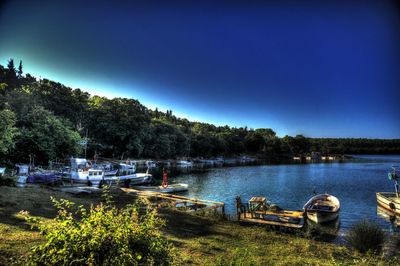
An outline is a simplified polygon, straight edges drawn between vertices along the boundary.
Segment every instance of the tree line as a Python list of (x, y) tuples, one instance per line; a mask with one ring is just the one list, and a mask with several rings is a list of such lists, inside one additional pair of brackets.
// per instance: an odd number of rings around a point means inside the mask
[(73, 89), (48, 79), (37, 79), (29, 74), (23, 75), (23, 66), (22, 62), (16, 67), (13, 59), (9, 59), (7, 66), (0, 66), (0, 159), (3, 163), (22, 162), (34, 158), (37, 163), (47, 164), (49, 160), (64, 159), (73, 156), (82, 156), (81, 140), (88, 134), (87, 154), (89, 158), (96, 154), (103, 157), (120, 158), (154, 158), (159, 159), (183, 157), (194, 157), (231, 156), (243, 154), (254, 154), (274, 162), (286, 160), (294, 155), (318, 152), (329, 154), (400, 154), (400, 140), (337, 138), (308, 138), (301, 135), (280, 137), (270, 128), (253, 129), (245, 127), (216, 126), (208, 123), (193, 122), (186, 119), (176, 117), (171, 110), (164, 112), (147, 108), (136, 99), (120, 98), (110, 99), (90, 94), (80, 89)]

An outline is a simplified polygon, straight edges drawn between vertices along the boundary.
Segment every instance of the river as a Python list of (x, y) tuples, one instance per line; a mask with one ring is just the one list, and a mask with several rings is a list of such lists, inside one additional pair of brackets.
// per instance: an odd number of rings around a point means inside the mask
[(250, 166), (209, 169), (206, 173), (182, 174), (170, 181), (177, 183), (188, 183), (190, 187), (189, 191), (182, 195), (199, 198), (225, 202), (226, 206), (226, 212), (233, 215), (235, 211), (234, 201), (236, 196), (241, 196), (243, 202), (247, 202), (252, 196), (263, 196), (272, 202), (286, 209), (301, 209), (307, 200), (313, 196), (313, 192), (322, 193), (327, 193), (337, 196), (341, 203), (339, 236), (347, 230), (355, 223), (365, 218), (377, 223), (385, 230), (395, 230), (393, 225), (377, 214), (377, 206), (375, 193), (381, 191), (394, 191), (393, 182), (388, 179), (387, 174), (392, 165), (400, 165), (400, 155), (392, 155), (390, 156), (357, 156), (347, 162), (341, 163), (326, 163), (304, 164)]

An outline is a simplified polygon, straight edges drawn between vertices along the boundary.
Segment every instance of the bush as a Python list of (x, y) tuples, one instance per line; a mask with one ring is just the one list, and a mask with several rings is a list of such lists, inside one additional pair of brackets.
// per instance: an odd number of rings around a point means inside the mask
[[(156, 215), (156, 211), (147, 203), (142, 201), (134, 205), (130, 205), (123, 209), (118, 209), (112, 206), (109, 197), (105, 204), (101, 203), (87, 211), (83, 206), (79, 206), (76, 211), (72, 211), (74, 203), (64, 199), (58, 200), (51, 198), (58, 211), (58, 216), (50, 223), (40, 223), (39, 228), (46, 238), (46, 242), (33, 248), (29, 261), (35, 265), (170, 265), (173, 261), (172, 247), (160, 236), (159, 229), (162, 222)], [(28, 218), (32, 223), (33, 218)]]
[(364, 253), (368, 251), (376, 251), (380, 249), (383, 243), (385, 235), (382, 229), (375, 223), (371, 222), (367, 220), (363, 220), (356, 224), (350, 229), (346, 238), (347, 241), (352, 247), (361, 252)]

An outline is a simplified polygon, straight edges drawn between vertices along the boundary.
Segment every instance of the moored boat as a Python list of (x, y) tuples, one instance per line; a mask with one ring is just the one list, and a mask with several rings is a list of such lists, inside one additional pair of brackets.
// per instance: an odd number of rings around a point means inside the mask
[(85, 184), (91, 186), (100, 186), (104, 179), (104, 171), (101, 169), (97, 169), (91, 168), (91, 164), (88, 160), (81, 158), (71, 158), (71, 166), (68, 171), (63, 173), (63, 180), (68, 181), (72, 183)]
[(340, 202), (338, 198), (332, 195), (328, 194), (320, 194), (313, 197), (305, 204), (303, 208), (306, 213), (308, 219), (316, 223), (326, 223), (335, 220), (339, 216), (340, 206)]
[(61, 173), (53, 172), (44, 172), (42, 173), (36, 173), (30, 174), (27, 178), (26, 182), (28, 183), (39, 184), (54, 184), (61, 183)]
[(179, 168), (189, 168), (193, 167), (193, 163), (190, 161), (184, 160), (180, 160), (176, 162), (176, 166)]
[(400, 180), (400, 176), (396, 173), (396, 167), (392, 165), (392, 172), (388, 172), (388, 179), (394, 181), (395, 191), (396, 192), (377, 192), (376, 195), (378, 204), (387, 210), (397, 215), (400, 215), (400, 197), (398, 181)]
[(397, 215), (400, 215), (400, 199), (397, 194), (398, 193), (392, 192), (377, 192), (376, 195), (377, 199), (377, 203), (382, 207), (387, 210)]
[(134, 185), (148, 184), (152, 182), (152, 175), (147, 173), (136, 173), (136, 165), (132, 163), (126, 164), (128, 163), (120, 163), (119, 165), (119, 169), (118, 174), (115, 178), (117, 179), (115, 180), (123, 181), (125, 185), (125, 186)]

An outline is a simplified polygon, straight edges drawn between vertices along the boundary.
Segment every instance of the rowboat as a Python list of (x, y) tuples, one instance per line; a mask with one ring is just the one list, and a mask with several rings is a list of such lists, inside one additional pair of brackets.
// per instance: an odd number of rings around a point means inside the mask
[(396, 173), (396, 167), (392, 166), (393, 171), (388, 173), (388, 179), (394, 181), (395, 192), (377, 192), (376, 195), (378, 204), (384, 208), (385, 209), (397, 215), (400, 215), (400, 197), (399, 186), (398, 181), (400, 180), (400, 176)]
[(377, 192), (376, 195), (378, 204), (384, 208), (385, 209), (395, 214), (400, 215), (400, 197), (397, 196), (397, 193), (393, 192)]
[(338, 217), (340, 209), (340, 203), (337, 197), (329, 194), (320, 194), (313, 197), (305, 204), (303, 208), (306, 213), (308, 219), (316, 223), (326, 223), (334, 220)]

